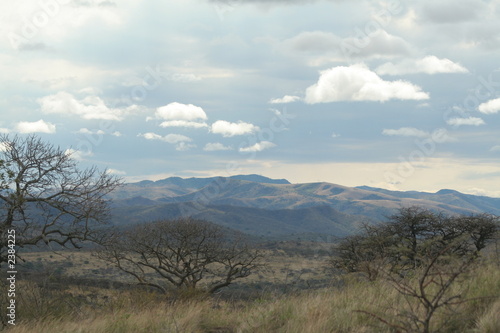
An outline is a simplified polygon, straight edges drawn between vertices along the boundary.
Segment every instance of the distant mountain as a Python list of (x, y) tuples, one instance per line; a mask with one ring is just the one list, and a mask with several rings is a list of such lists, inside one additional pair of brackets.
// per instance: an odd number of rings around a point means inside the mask
[(500, 215), (500, 198), (492, 198), (465, 194), (452, 190), (442, 190), (436, 193), (418, 192), (414, 191), (404, 192), (392, 191), (364, 186), (354, 188), (328, 183), (292, 184), (284, 179), (272, 179), (257, 175), (240, 175), (231, 177), (187, 178), (172, 177), (156, 181), (145, 181), (127, 184), (113, 193), (113, 223), (118, 224), (127, 224), (162, 218), (174, 218), (182, 216), (190, 216), (206, 219), (219, 224), (256, 235), (273, 235), (297, 233), (323, 233), (340, 236), (353, 232), (360, 223), (376, 223), (385, 219), (399, 208), (416, 205), (448, 214), (466, 214), (483, 212)]
[(115, 207), (113, 217), (114, 223), (122, 225), (167, 218), (173, 219), (188, 215), (199, 219), (203, 219), (253, 235), (276, 236), (291, 234), (304, 234), (308, 233), (336, 235), (340, 237), (354, 232), (361, 222), (360, 218), (341, 213), (328, 206), (321, 206), (298, 209), (269, 210), (250, 207), (226, 206), (198, 206), (193, 203), (189, 202), (181, 204), (168, 203), (151, 206), (125, 206)]
[(406, 192), (398, 191), (393, 191), (377, 188), (363, 186), (357, 188), (385, 194), (400, 198), (409, 198), (429, 200), (442, 203), (453, 206), (461, 207), (468, 210), (476, 212), (484, 212), (497, 215), (500, 215), (500, 198), (496, 198), (472, 195), (462, 193), (455, 190), (443, 189), (435, 193), (411, 191)]
[(150, 199), (154, 199), (170, 197), (174, 197), (191, 193), (204, 187), (210, 184), (217, 184), (225, 182), (227, 180), (240, 180), (265, 184), (290, 184), (290, 182), (285, 179), (273, 179), (257, 175), (235, 175), (237, 176), (225, 177), (194, 178), (188, 178), (172, 177), (156, 181), (151, 181), (147, 180), (134, 183), (129, 183), (112, 195), (116, 199), (123, 199), (138, 196), (142, 196)]

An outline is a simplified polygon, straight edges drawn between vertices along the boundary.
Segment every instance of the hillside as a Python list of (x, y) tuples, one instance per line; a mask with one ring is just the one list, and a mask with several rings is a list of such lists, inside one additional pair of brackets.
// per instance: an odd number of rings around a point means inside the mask
[(500, 198), (492, 198), (465, 194), (451, 190), (443, 190), (433, 193), (411, 191), (401, 192), (363, 186), (354, 188), (328, 183), (292, 184), (283, 179), (276, 180), (256, 175), (241, 175), (231, 177), (193, 178), (186, 179), (174, 177), (156, 181), (145, 181), (127, 184), (113, 194), (113, 223), (118, 224), (130, 224), (154, 219), (187, 216), (205, 219), (255, 235), (278, 235), (308, 233), (321, 233), (339, 236), (354, 232), (362, 222), (375, 223), (394, 213), (397, 208), (416, 205), (450, 214), (490, 213), (500, 215)]

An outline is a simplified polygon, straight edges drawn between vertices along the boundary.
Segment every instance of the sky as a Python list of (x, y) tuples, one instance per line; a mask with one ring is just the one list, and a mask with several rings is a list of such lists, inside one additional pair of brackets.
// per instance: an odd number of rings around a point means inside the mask
[(25, 136), (33, 133), (70, 154), (84, 167), (95, 165), (131, 182), (147, 179), (156, 180), (172, 176), (201, 177), (259, 174), (274, 178), (285, 178), (293, 183), (328, 182), (348, 186), (369, 186), (397, 190), (437, 191), (450, 188), (466, 193), (500, 197), (500, 0), (431, 1), (299, 0), (29, 0), (0, 3), (0, 133)]

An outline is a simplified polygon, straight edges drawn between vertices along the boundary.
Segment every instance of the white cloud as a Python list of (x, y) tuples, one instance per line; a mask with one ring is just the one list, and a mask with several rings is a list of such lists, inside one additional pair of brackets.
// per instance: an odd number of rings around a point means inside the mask
[(48, 114), (71, 114), (80, 116), (81, 118), (91, 120), (91, 119), (114, 120), (120, 121), (128, 114), (138, 110), (140, 108), (136, 105), (132, 105), (126, 108), (108, 108), (102, 99), (96, 96), (88, 96), (81, 100), (77, 100), (74, 96), (66, 92), (61, 91), (54, 95), (46, 96), (37, 100), (41, 107), (42, 112)]
[(407, 127), (403, 127), (399, 129), (384, 129), (382, 133), (382, 134), (392, 136), (410, 136), (421, 137), (425, 137), (429, 136), (429, 133), (415, 128)]
[(112, 135), (116, 137), (119, 137), (123, 135), (118, 131), (116, 131), (111, 134)]
[(478, 108), (479, 112), (486, 114), (494, 114), (500, 111), (500, 98), (495, 99), (491, 100), (490, 100), (484, 103), (480, 104)]
[(179, 151), (186, 151), (196, 147), (197, 146), (193, 144), (189, 144), (185, 142), (179, 142), (176, 146), (176, 150)]
[(6, 134), (10, 133), (10, 129), (6, 128), (0, 128), (0, 133), (5, 134)]
[(0, 152), (4, 152), (7, 151), (8, 147), (7, 149), (7, 144), (3, 142), (0, 142)]
[(196, 147), (196, 145), (187, 143), (192, 141), (192, 139), (186, 136), (178, 134), (170, 134), (163, 136), (150, 132), (146, 133), (137, 135), (149, 140), (157, 140), (166, 142), (170, 144), (176, 144), (176, 150), (181, 151), (186, 151), (192, 148)]
[(156, 119), (166, 120), (159, 125), (162, 127), (179, 127), (198, 128), (209, 127), (206, 123), (201, 120), (207, 120), (207, 116), (202, 108), (191, 104), (184, 104), (175, 102), (161, 107), (157, 108), (155, 115)]
[(202, 108), (191, 104), (183, 104), (175, 102), (161, 107), (157, 108), (155, 116), (159, 119), (170, 120), (179, 120), (192, 121), (200, 119), (205, 120), (207, 119), (207, 115)]
[(80, 128), (77, 132), (77, 133), (82, 134), (92, 134), (94, 133), (90, 130), (86, 128)]
[(341, 101), (375, 101), (384, 102), (392, 99), (409, 100), (419, 100), (428, 99), (429, 95), (421, 90), (421, 88), (408, 82), (400, 80), (396, 81), (385, 81), (376, 74), (368, 69), (366, 65), (362, 64), (358, 64), (347, 67), (341, 66), (332, 68), (322, 72), (317, 83), (307, 88), (305, 100), (308, 104), (323, 103)]
[(227, 121), (219, 120), (212, 124), (211, 128), (211, 132), (214, 133), (223, 135), (225, 137), (232, 137), (232, 136), (249, 134), (259, 130), (259, 127), (252, 124), (243, 122), (241, 121), (237, 123), (232, 123)]
[(470, 117), (466, 118), (452, 118), (448, 120), (447, 119), (447, 124), (454, 126), (468, 125), (477, 126), (485, 124), (485, 123), (482, 118), (473, 117)]
[(495, 152), (500, 151), (500, 145), (496, 145), (498, 146), (492, 146), (494, 147), (490, 148), (490, 151)]
[(149, 140), (160, 140), (169, 143), (173, 144), (183, 142), (188, 142), (192, 141), (192, 139), (186, 136), (178, 134), (169, 134), (165, 136), (162, 136), (155, 133), (150, 132), (143, 134), (139, 134), (139, 136), (141, 136)]
[(440, 59), (435, 56), (427, 56), (418, 60), (406, 60), (396, 64), (389, 62), (377, 67), (376, 72), (381, 75), (399, 75), (419, 73), (431, 74), (444, 73), (467, 73), (469, 72), (465, 67), (446, 58)]
[(76, 150), (71, 148), (70, 148), (65, 151), (66, 156), (67, 155), (69, 155), (74, 159), (80, 161), (85, 159), (85, 157), (88, 157), (93, 155), (94, 154), (90, 151), (85, 152), (85, 151)]
[(207, 123), (201, 122), (195, 122), (183, 120), (169, 120), (171, 121), (166, 121), (161, 123), (160, 126), (163, 127), (178, 127), (197, 128), (208, 127)]
[(228, 146), (226, 146), (221, 143), (207, 143), (203, 149), (203, 150), (208, 151), (221, 151), (232, 150), (232, 148)]
[(88, 134), (92, 135), (94, 134), (103, 135), (106, 133), (102, 130), (92, 131), (86, 128), (82, 128), (78, 130), (77, 133), (82, 134)]
[(251, 146), (239, 149), (240, 152), (258, 152), (277, 146), (273, 143), (268, 141), (262, 141)]
[(111, 168), (106, 170), (108, 174), (117, 175), (126, 175), (126, 172), (124, 171), (119, 170)]
[(301, 99), (300, 97), (296, 96), (285, 95), (283, 98), (279, 98), (273, 99), (270, 100), (269, 103), (274, 104), (283, 104), (295, 102)]
[(16, 124), (15, 129), (17, 132), (22, 133), (47, 133), (51, 134), (56, 132), (56, 126), (53, 124), (40, 119), (39, 121), (33, 122), (20, 122)]

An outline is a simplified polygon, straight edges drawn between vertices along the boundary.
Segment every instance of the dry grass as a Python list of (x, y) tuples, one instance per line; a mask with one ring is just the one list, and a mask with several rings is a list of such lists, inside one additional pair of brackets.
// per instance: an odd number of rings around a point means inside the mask
[[(43, 332), (121, 332), (243, 332), (288, 332), (292, 333), (323, 332), (391, 332), (390, 327), (370, 316), (356, 311), (362, 310), (395, 322), (407, 303), (389, 283), (382, 280), (370, 282), (352, 276), (344, 279), (342, 287), (284, 295), (274, 299), (265, 295), (261, 298), (253, 301), (225, 301), (212, 298), (171, 301), (161, 296), (143, 291), (129, 291), (103, 290), (96, 288), (71, 288), (65, 291), (66, 296), (59, 299), (59, 303), (68, 302), (67, 307), (59, 307), (47, 300), (39, 305), (54, 307), (40, 314), (36, 307), (29, 307), (33, 300), (42, 298), (44, 292), (31, 285), (21, 286), (25, 291), (25, 304), (20, 304), (19, 324), (7, 331), (12, 333)], [(437, 314), (436, 325), (448, 319), (445, 332), (473, 332), (477, 333), (500, 332), (500, 267), (492, 264), (478, 267), (464, 283), (455, 285), (453, 292), (467, 293), (463, 296), (473, 300), (457, 305), (454, 316), (444, 312)], [(81, 303), (68, 301), (81, 298)], [(53, 299), (58, 295), (44, 295)], [(92, 295), (98, 295), (97, 299), (90, 299)]]
[[(382, 280), (370, 282), (357, 275), (329, 276), (323, 269), (325, 265), (324, 258), (310, 259), (298, 256), (293, 257), (282, 252), (276, 251), (266, 257), (269, 266), (246, 281), (248, 288), (263, 282), (269, 283), (261, 292), (255, 292), (252, 301), (235, 300), (219, 297), (191, 297), (179, 300), (141, 290), (121, 290), (79, 286), (67, 286), (59, 290), (31, 282), (20, 280), (18, 286), (18, 302), (17, 325), (8, 329), (8, 333), (47, 332), (100, 332), (174, 332), (207, 333), (284, 332), (289, 333), (346, 332), (391, 332), (391, 328), (374, 317), (378, 316), (392, 323), (403, 323), (401, 315), (411, 302), (400, 295), (388, 281)], [(434, 328), (447, 321), (445, 332), (463, 332), (486, 333), (500, 332), (500, 266), (498, 262), (480, 265), (461, 282), (455, 284), (450, 292), (459, 293), (469, 300), (454, 307), (454, 312), (441, 311), (436, 314)], [(50, 253), (28, 253), (25, 257), (29, 261), (44, 267), (55, 267), (64, 265), (64, 276), (104, 277), (124, 281), (126, 277), (113, 276), (113, 271), (86, 252), (67, 252), (62, 256)], [(283, 286), (291, 286), (298, 281), (307, 282), (313, 279), (324, 279), (330, 277), (332, 287), (305, 291), (291, 287), (283, 291)], [(69, 259), (73, 265), (66, 265)]]

